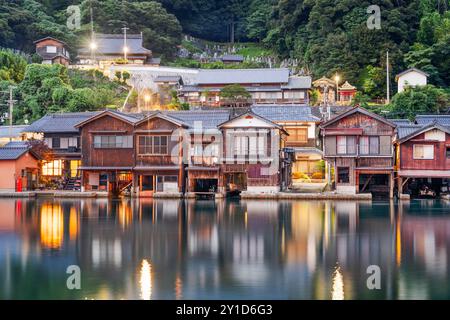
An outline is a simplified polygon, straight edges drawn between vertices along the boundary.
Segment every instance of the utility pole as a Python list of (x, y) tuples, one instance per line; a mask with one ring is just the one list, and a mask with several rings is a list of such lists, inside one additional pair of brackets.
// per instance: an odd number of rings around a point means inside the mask
[(390, 102), (390, 84), (389, 67), (389, 51), (387, 51), (386, 54), (386, 72), (387, 90), (387, 95), (386, 104), (389, 104)]
[(13, 119), (13, 115), (14, 103), (18, 101), (17, 100), (13, 100), (13, 89), (16, 87), (12, 86), (9, 86), (9, 98), (8, 102), (9, 106), (9, 125), (10, 123), (9, 130), (9, 140), (12, 141), (12, 131)]
[(127, 43), (127, 30), (128, 30), (130, 29), (124, 26), (122, 29), (124, 33), (124, 45), (123, 49), (124, 53), (124, 60), (127, 60), (127, 50), (128, 52)]

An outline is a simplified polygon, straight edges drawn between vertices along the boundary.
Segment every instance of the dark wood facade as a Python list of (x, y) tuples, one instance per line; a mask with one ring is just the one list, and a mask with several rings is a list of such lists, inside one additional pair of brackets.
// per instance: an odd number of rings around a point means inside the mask
[[(280, 190), (282, 163), (280, 159), (280, 149), (283, 145), (285, 133), (281, 127), (255, 115), (244, 115), (228, 122), (224, 126), (200, 135), (192, 133), (189, 126), (182, 121), (164, 114), (157, 114), (139, 119), (133, 119), (108, 110), (78, 125), (81, 129), (83, 190), (101, 190), (118, 193), (128, 186), (131, 193), (140, 196), (169, 196), (188, 194), (224, 194), (228, 191), (275, 192)], [(263, 125), (249, 127), (246, 123), (252, 119)], [(236, 140), (241, 143), (240, 147), (236, 147)]]
[(418, 129), (412, 133), (396, 141), (396, 165), (398, 188), (399, 194), (406, 192), (408, 183), (413, 179), (432, 180), (440, 180), (439, 186), (443, 186), (442, 179), (450, 180), (450, 129), (433, 123)]
[(321, 125), (324, 144), (324, 157), (334, 170), (334, 179), (336, 190), (341, 193), (362, 193), (367, 192), (388, 194), (391, 198), (393, 195), (393, 183), (394, 163), (393, 140), (395, 136), (395, 124), (392, 123), (377, 115), (373, 114), (362, 108), (355, 108)]

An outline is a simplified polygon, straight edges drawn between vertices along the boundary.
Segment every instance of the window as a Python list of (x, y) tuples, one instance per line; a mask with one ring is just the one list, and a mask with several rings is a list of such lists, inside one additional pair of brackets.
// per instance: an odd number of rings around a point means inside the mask
[(247, 136), (236, 136), (234, 140), (234, 154), (238, 156), (241, 156), (248, 155), (249, 137)]
[(288, 129), (289, 136), (287, 136), (287, 141), (294, 142), (300, 142), (304, 143), (308, 142), (308, 129), (306, 128), (296, 128), (294, 129)]
[(141, 179), (142, 179), (142, 191), (153, 191), (153, 176), (149, 175), (143, 175)]
[(413, 148), (413, 158), (416, 159), (434, 159), (434, 145), (414, 145)]
[(60, 138), (52, 138), (52, 148), (57, 149), (61, 148), (60, 147)]
[(347, 152), (346, 141), (346, 137), (344, 136), (338, 136), (337, 139), (337, 153), (340, 154), (346, 154)]
[(71, 160), (70, 163), (70, 176), (73, 178), (75, 178), (79, 176), (79, 168), (81, 165), (81, 160)]
[(350, 172), (349, 167), (339, 167), (337, 168), (338, 174), (338, 183), (348, 183), (350, 182), (349, 173)]
[(133, 137), (131, 136), (117, 136), (111, 135), (107, 136), (97, 135), (95, 136), (94, 137), (94, 148), (133, 148)]
[(337, 153), (340, 154), (356, 154), (356, 137), (352, 136), (337, 136)]
[(168, 154), (168, 136), (139, 136), (138, 154), (143, 155), (149, 154), (158, 155), (164, 155)]
[(370, 137), (369, 140), (369, 150), (370, 154), (379, 154), (379, 137), (375, 136), (377, 137)]
[(446, 158), (449, 159), (450, 159), (450, 147), (447, 147), (446, 150)]
[(369, 154), (369, 137), (360, 137), (360, 154), (365, 155)]
[(55, 46), (47, 46), (46, 48), (46, 52), (49, 53), (57, 53), (57, 47)]
[(52, 161), (44, 161), (42, 165), (42, 175), (45, 176), (61, 176), (62, 174), (63, 165), (62, 160), (54, 160)]
[(177, 191), (178, 189), (178, 176), (157, 176), (157, 185), (156, 187), (157, 191)]

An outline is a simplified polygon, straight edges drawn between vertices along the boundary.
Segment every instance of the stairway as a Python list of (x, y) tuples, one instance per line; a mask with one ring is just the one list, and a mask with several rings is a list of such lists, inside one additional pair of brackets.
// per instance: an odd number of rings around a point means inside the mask
[(68, 178), (64, 186), (64, 190), (71, 191), (80, 191), (81, 189), (81, 182), (79, 178)]

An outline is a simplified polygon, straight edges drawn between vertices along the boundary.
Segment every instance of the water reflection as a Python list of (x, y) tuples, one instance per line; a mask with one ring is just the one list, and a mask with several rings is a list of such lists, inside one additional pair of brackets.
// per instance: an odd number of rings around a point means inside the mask
[(151, 268), (151, 266), (149, 262), (145, 259), (142, 262), (142, 264), (140, 272), (140, 278), (141, 294), (141, 298), (144, 300), (151, 300), (152, 290)]
[[(409, 203), (369, 202), (285, 201), (250, 201), (124, 200), (92, 199), (44, 201), (45, 200), (0, 200), (0, 298), (17, 299), (49, 298), (66, 299), (224, 299), (233, 298), (256, 299), (383, 299), (450, 298), (449, 250), (450, 246), (450, 219), (448, 202), (428, 201), (413, 201)], [(79, 265), (82, 271), (82, 290), (66, 290), (66, 267), (72, 264)], [(381, 290), (368, 290), (366, 286), (367, 275), (366, 270), (369, 265), (378, 265), (381, 270)]]

